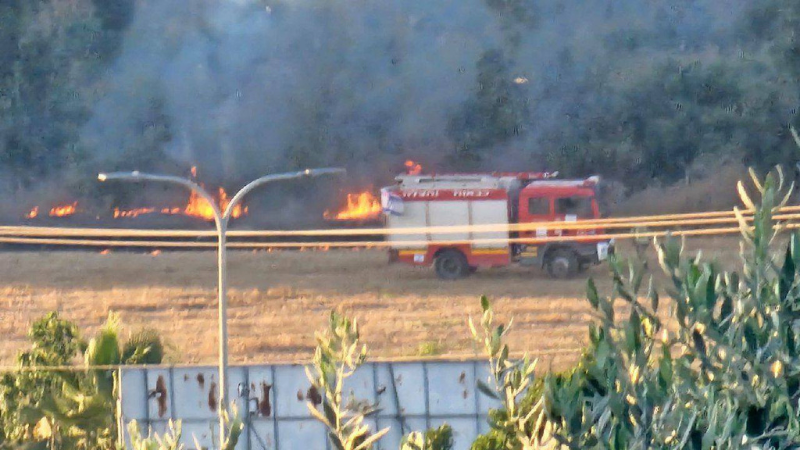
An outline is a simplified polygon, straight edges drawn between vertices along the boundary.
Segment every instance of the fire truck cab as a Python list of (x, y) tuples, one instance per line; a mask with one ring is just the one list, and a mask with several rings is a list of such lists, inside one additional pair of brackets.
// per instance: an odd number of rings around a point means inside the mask
[(600, 263), (614, 251), (614, 241), (595, 237), (604, 233), (600, 228), (572, 229), (552, 225), (561, 222), (568, 223), (600, 218), (600, 209), (596, 198), (597, 176), (581, 180), (557, 180), (554, 173), (509, 173), (432, 175), (401, 175), (396, 178), (397, 184), (383, 189), (381, 195), (387, 226), (391, 231), (386, 238), (391, 244), (390, 261), (423, 266), (433, 265), (438, 276), (443, 279), (463, 278), (481, 267), (502, 267), (513, 263), (543, 268), (554, 278), (570, 278), (591, 265)]

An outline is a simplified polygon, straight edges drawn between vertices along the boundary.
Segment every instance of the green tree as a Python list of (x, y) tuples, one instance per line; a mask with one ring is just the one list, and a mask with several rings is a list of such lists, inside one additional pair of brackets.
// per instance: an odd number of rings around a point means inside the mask
[(466, 102), (450, 119), (448, 125), (448, 133), (456, 147), (451, 160), (453, 165), (467, 168), (476, 166), (483, 161), (492, 148), (505, 143), (523, 134), (529, 113), (527, 94), (522, 80), (515, 80), (511, 73), (510, 64), (501, 50), (490, 50), (483, 53), (476, 64), (477, 74), (477, 89), (473, 97)]
[(85, 348), (85, 344), (80, 338), (77, 327), (73, 323), (60, 319), (57, 313), (53, 312), (33, 323), (28, 334), (31, 344), (31, 349), (20, 353), (17, 359), (21, 372), (17, 374), (5, 373), (0, 378), (0, 442), (19, 443), (32, 438), (33, 428), (20, 425), (26, 423), (37, 423), (31, 417), (31, 410), (39, 404), (47, 393), (57, 388), (62, 378), (53, 372), (34, 370), (38, 366), (62, 366), (71, 364), (81, 348)]
[(120, 48), (124, 32), (133, 20), (135, 9), (135, 0), (92, 0), (96, 17), (100, 20), (100, 25), (103, 31), (103, 36), (96, 44), (101, 57), (104, 58), (113, 58)]
[[(361, 343), (359, 330), (357, 322), (335, 312), (330, 312), (329, 327), (325, 332), (316, 334), (317, 345), (312, 365), (306, 368), (306, 374), (314, 389), (314, 394), (309, 396), (308, 408), (312, 416), (321, 422), (328, 431), (328, 438), (335, 448), (343, 450), (369, 450), (383, 436), (388, 432), (388, 428), (372, 433), (365, 421), (366, 417), (376, 412), (376, 405), (370, 405), (352, 397), (348, 398), (344, 396), (345, 382), (367, 359), (367, 347)], [(316, 409), (321, 403), (322, 411)]]
[(94, 100), (93, 84), (102, 68), (113, 59), (113, 54), (121, 41), (121, 34), (132, 18), (132, 0), (118, 0), (106, 1), (78, 0), (70, 3), (69, 7), (56, 0), (8, 0), (0, 4), (0, 166), (12, 180), (15, 187), (24, 188), (43, 175), (79, 166), (87, 157), (86, 151), (78, 144), (80, 129), (90, 115), (89, 107)]
[[(116, 371), (108, 368), (93, 368), (121, 364), (160, 363), (163, 346), (158, 336), (146, 331), (136, 334), (123, 346), (119, 343), (119, 320), (112, 314), (103, 328), (87, 343), (82, 341), (74, 324), (60, 319), (56, 313), (51, 313), (34, 323), (30, 332), (31, 350), (20, 353), (17, 372), (4, 374), (0, 382), (0, 447), (5, 444), (15, 448), (22, 446), (55, 449), (114, 449), (116, 438), (115, 406), (116, 402)], [(75, 357), (83, 355), (85, 370), (80, 370), (80, 365), (71, 370)]]
[[(794, 234), (784, 252), (775, 252), (773, 245), (783, 226), (772, 219), (775, 211), (786, 203), (792, 188), (786, 189), (781, 170), (762, 181), (752, 174), (754, 189), (759, 195), (758, 203), (752, 201), (743, 183), (738, 187), (745, 207), (756, 212), (750, 221), (739, 213), (742, 235), (743, 274), (719, 272), (713, 263), (685, 256), (681, 242), (671, 239), (658, 245), (659, 261), (668, 281), (667, 291), (674, 326), (666, 327), (658, 313), (663, 302), (652, 280), (648, 283), (641, 263), (616, 259), (612, 261), (613, 296), (605, 297), (589, 281), (587, 298), (599, 322), (590, 326), (589, 347), (576, 370), (566, 376), (548, 376), (542, 399), (557, 441), (570, 448), (793, 448), (799, 445), (797, 401), (800, 396), (798, 373), (789, 368), (798, 366), (798, 342), (796, 336), (800, 318), (796, 305), (800, 294), (800, 235)], [(484, 437), (486, 448), (501, 448), (489, 445), (504, 435)]]
[(687, 170), (700, 155), (735, 155), (764, 171), (776, 163), (793, 164), (799, 154), (790, 137), (787, 126), (791, 118), (791, 103), (778, 87), (767, 80), (757, 90), (749, 84), (771, 70), (769, 66), (755, 61), (713, 61), (709, 63), (692, 62), (670, 59), (630, 75), (625, 84), (608, 84), (608, 101), (593, 104), (574, 118), (571, 129), (560, 129), (544, 138), (544, 153), (549, 166), (568, 176), (582, 176), (590, 172), (598, 172), (611, 178), (625, 180), (627, 187), (640, 188), (657, 181), (667, 183), (684, 178)]

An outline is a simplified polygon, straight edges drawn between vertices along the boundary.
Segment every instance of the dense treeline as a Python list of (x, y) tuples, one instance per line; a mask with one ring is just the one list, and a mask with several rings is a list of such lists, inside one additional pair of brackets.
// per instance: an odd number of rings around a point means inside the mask
[(11, 0), (0, 3), (0, 176), (16, 187), (25, 187), (34, 179), (48, 174), (53, 170), (79, 166), (88, 157), (79, 144), (81, 127), (91, 114), (94, 85), (105, 65), (113, 59), (122, 40), (123, 33), (133, 16), (133, 0), (72, 0), (68, 1), (44, 0)]
[(792, 143), (788, 127), (795, 122), (798, 102), (798, 39), (798, 3), (778, 1), (759, 2), (735, 23), (726, 45), (700, 48), (687, 57), (677, 58), (669, 54), (659, 55), (632, 31), (616, 35), (625, 45), (618, 51), (639, 55), (642, 60), (627, 73), (608, 72), (589, 81), (607, 93), (598, 103), (583, 104), (568, 126), (556, 128), (546, 137), (548, 156), (555, 166), (579, 173), (602, 167), (609, 175), (625, 179), (631, 185), (643, 185), (653, 178), (669, 181), (685, 176), (694, 162), (705, 165), (730, 155), (744, 158), (745, 163), (765, 168), (777, 163), (789, 163), (792, 167), (800, 155)]
[(73, 187), (97, 168), (179, 170), (197, 162), (216, 183), (235, 184), (258, 173), (319, 164), (344, 164), (373, 182), (391, 174), (405, 158), (416, 158), (437, 169), (511, 168), (554, 169), (571, 176), (600, 172), (633, 188), (675, 181), (731, 158), (762, 167), (784, 162), (793, 166), (799, 156), (789, 133), (800, 99), (800, 6), (789, 0), (723, 2), (718, 0), (565, 2), (553, 5), (524, 0), (477, 0), (453, 3), (365, 4), (279, 1), (218, 2), (189, 6), (177, 1), (109, 0), (9, 0), (0, 4), (0, 186), (23, 192), (44, 176), (54, 176)]

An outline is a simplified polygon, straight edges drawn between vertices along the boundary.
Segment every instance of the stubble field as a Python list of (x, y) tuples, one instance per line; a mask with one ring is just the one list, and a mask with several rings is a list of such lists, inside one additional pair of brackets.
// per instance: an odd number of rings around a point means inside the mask
[[(528, 352), (540, 358), (540, 367), (561, 369), (575, 361), (586, 339), (586, 327), (591, 318), (584, 294), (587, 277), (594, 277), (600, 290), (610, 294), (607, 264), (594, 267), (584, 276), (568, 281), (551, 280), (540, 270), (513, 267), (480, 271), (468, 279), (452, 282), (438, 281), (431, 270), (388, 264), (386, 252), (376, 250), (322, 252), (233, 252), (229, 259), (230, 288), (229, 323), (231, 359), (232, 363), (307, 362), (313, 353), (314, 331), (324, 327), (329, 310), (336, 308), (358, 318), (373, 358), (425, 356), (467, 358), (479, 355), (471, 342), (466, 318), (479, 312), (479, 296), (486, 293), (493, 301), (500, 320), (514, 317), (513, 349)], [(31, 322), (52, 310), (77, 323), (85, 335), (95, 332), (112, 310), (121, 316), (125, 334), (147, 326), (159, 331), (169, 346), (169, 363), (215, 363), (217, 352), (216, 258), (214, 252), (165, 252), (158, 255), (130, 253), (12, 251), (0, 248), (0, 362), (11, 365), (17, 352), (27, 345), (26, 332)], [(738, 240), (721, 237), (687, 241), (691, 250), (702, 249), (707, 258), (717, 259), (725, 267), (734, 267), (738, 260)], [(650, 267), (657, 268), (654, 252), (649, 250)], [(630, 254), (632, 250), (623, 243), (622, 252)]]

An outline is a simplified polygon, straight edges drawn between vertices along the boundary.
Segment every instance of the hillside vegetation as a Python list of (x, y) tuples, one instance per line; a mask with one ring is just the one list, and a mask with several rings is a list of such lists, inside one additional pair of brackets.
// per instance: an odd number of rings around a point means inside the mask
[(625, 195), (646, 187), (706, 177), (713, 162), (725, 159), (765, 168), (781, 161), (793, 168), (798, 156), (787, 127), (796, 121), (800, 67), (800, 5), (790, 0), (747, 2), (742, 0), (566, 1), (553, 4), (523, 0), (472, 0), (453, 2), (350, 2), (259, 0), (232, 2), (200, 2), (125, 0), (8, 0), (0, 8), (0, 187), (17, 194), (41, 188), (43, 180), (77, 194), (95, 195), (92, 174), (98, 169), (144, 169), (181, 173), (197, 163), (209, 182), (232, 186), (261, 173), (315, 165), (342, 164), (349, 167), (353, 183), (376, 184), (397, 172), (405, 158), (419, 159), (430, 169), (555, 169), (568, 176), (598, 173), (619, 182)]

